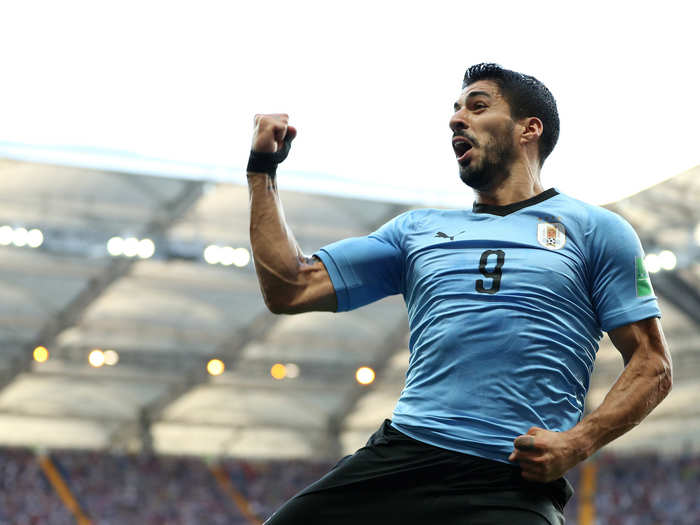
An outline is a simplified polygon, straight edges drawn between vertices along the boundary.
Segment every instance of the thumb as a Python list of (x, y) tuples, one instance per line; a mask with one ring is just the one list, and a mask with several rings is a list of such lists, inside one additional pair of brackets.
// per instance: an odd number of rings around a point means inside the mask
[(292, 126), (288, 126), (287, 129), (286, 138), (291, 142), (296, 137), (297, 133), (297, 132), (296, 128)]
[(527, 435), (536, 435), (540, 432), (546, 430), (539, 427), (535, 427), (533, 426), (528, 430)]
[(516, 449), (523, 451), (535, 450), (535, 439), (533, 435), (527, 434), (529, 435), (522, 435), (517, 437), (514, 441), (514, 445)]

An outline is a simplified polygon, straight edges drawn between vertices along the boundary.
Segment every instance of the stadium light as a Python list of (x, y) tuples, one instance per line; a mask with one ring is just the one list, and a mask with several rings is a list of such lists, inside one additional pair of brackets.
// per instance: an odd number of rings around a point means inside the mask
[(233, 248), (229, 246), (221, 247), (220, 254), (220, 264), (225, 266), (229, 266), (233, 264), (235, 260), (235, 252)]
[(138, 257), (142, 259), (147, 259), (153, 256), (155, 252), (155, 246), (154, 242), (150, 239), (146, 238), (139, 241), (138, 250)]
[(280, 363), (276, 363), (270, 368), (270, 373), (273, 378), (277, 380), (281, 380), (286, 377), (287, 373), (285, 365)]
[(7, 225), (3, 225), (0, 229), (0, 245), (5, 246), (9, 246), (12, 242), (14, 229), (12, 227)]
[(115, 366), (119, 361), (119, 355), (116, 351), (109, 349), (111, 350), (105, 350), (104, 353), (104, 364), (108, 365), (109, 366)]
[(215, 245), (210, 245), (205, 248), (204, 253), (204, 258), (207, 263), (212, 265), (220, 263), (220, 252), (221, 250), (219, 246)]
[(210, 375), (214, 376), (218, 376), (222, 374), (225, 370), (225, 366), (223, 362), (219, 359), (210, 359), (207, 364), (207, 371)]
[(285, 366), (286, 373), (286, 377), (293, 379), (298, 377), (300, 372), (299, 366), (294, 363), (287, 363)]
[(365, 385), (369, 385), (374, 381), (375, 377), (375, 373), (373, 369), (369, 367), (360, 367), (356, 372), (355, 376), (358, 383)]
[(27, 238), (27, 245), (32, 248), (37, 248), (43, 244), (44, 240), (44, 236), (41, 230), (35, 228), (28, 231)]
[(676, 267), (677, 261), (677, 257), (672, 251), (668, 250), (663, 250), (658, 255), (659, 259), (659, 263), (661, 267), (665, 270), (672, 270)]
[(139, 240), (134, 237), (130, 237), (125, 240), (123, 246), (123, 255), (129, 257), (133, 257), (137, 255), (139, 251)]
[(249, 251), (245, 248), (235, 248), (233, 255), (233, 264), (238, 267), (244, 267), (249, 264), (250, 260), (250, 255)]
[(36, 248), (42, 245), (44, 241), (44, 236), (42, 231), (36, 228), (29, 230), (23, 227), (14, 228), (8, 225), (4, 225), (0, 227), (0, 245), (5, 246), (12, 244), (18, 247), (23, 247), (27, 246), (32, 248)]
[(89, 353), (88, 357), (88, 361), (91, 366), (95, 368), (102, 367), (105, 363), (105, 356), (101, 349), (94, 349)]
[(115, 257), (123, 254), (124, 243), (124, 239), (120, 237), (116, 236), (109, 239), (107, 243), (107, 249), (109, 254)]
[(26, 228), (20, 227), (13, 230), (12, 241), (13, 244), (18, 247), (23, 247), (27, 245), (28, 239), (28, 232)]
[(205, 261), (209, 264), (220, 264), (226, 266), (234, 265), (238, 267), (243, 267), (249, 264), (251, 257), (249, 251), (245, 248), (235, 248), (228, 246), (209, 245), (205, 249), (203, 255)]
[(33, 352), (33, 358), (36, 362), (40, 363), (44, 363), (49, 359), (50, 355), (47, 349), (43, 346), (37, 346)]
[(661, 263), (657, 254), (651, 253), (645, 256), (644, 260), (645, 266), (648, 272), (653, 273), (658, 273), (661, 269)]

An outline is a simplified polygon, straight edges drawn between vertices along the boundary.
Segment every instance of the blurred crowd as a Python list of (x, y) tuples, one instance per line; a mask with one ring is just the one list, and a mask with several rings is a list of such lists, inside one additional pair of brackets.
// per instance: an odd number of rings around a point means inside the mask
[(74, 525), (75, 520), (44, 476), (35, 455), (27, 450), (0, 449), (0, 525), (41, 525), (49, 523), (53, 525)]
[(700, 455), (673, 458), (664, 458), (654, 455), (643, 455), (631, 457), (620, 457), (606, 455), (597, 460), (599, 465), (596, 496), (597, 524), (610, 525), (700, 525)]
[[(227, 492), (220, 487), (207, 462), (201, 459), (158, 456), (111, 455), (94, 452), (61, 451), (52, 453), (50, 457), (81, 507), (95, 525), (140, 524), (146, 525), (185, 524), (223, 524), (242, 525), (250, 523)], [(667, 458), (654, 455), (623, 457), (608, 454), (597, 457), (596, 525), (700, 525), (700, 456)], [(0, 449), (0, 525), (74, 524), (75, 520), (43, 473), (35, 453), (19, 449)], [(284, 501), (328, 471), (331, 465), (301, 461), (249, 461), (229, 459), (216, 464), (227, 474), (232, 486), (249, 504), (249, 509), (260, 518), (266, 518)], [(578, 499), (576, 495), (566, 507), (567, 525), (577, 525)], [(578, 467), (566, 475), (575, 488), (580, 484)]]

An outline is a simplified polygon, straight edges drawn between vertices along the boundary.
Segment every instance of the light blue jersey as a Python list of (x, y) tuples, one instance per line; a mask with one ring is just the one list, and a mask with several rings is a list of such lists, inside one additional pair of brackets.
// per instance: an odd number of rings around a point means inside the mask
[(472, 210), (421, 209), (403, 213), (367, 237), (347, 239), (324, 247), (317, 254), (328, 270), (338, 301), (338, 311), (350, 310), (391, 294), (404, 294), (410, 325), (410, 359), (405, 386), (393, 414), (393, 426), (410, 437), (436, 446), (503, 462), (513, 450), (513, 440), (533, 426), (555, 431), (569, 430), (580, 420), (602, 330), (606, 331), (636, 321), (661, 315), (644, 267), (642, 246), (630, 225), (613, 212), (578, 201), (550, 189), (528, 200), (501, 207), (475, 204)]

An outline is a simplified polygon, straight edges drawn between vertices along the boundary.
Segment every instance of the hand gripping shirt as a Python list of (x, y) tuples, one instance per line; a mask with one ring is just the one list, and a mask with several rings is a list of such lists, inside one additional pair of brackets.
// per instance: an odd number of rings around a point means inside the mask
[(552, 188), (530, 199), (506, 206), (474, 205), (472, 210), (418, 209), (401, 214), (367, 237), (347, 239), (327, 246), (316, 253), (327, 268), (337, 296), (338, 312), (353, 309), (392, 294), (402, 293), (407, 306), (410, 329), (410, 359), (404, 388), (393, 414), (393, 426), (409, 436), (432, 445), (507, 463), (515, 438), (535, 426), (558, 432), (572, 428), (582, 417), (584, 400), (602, 332), (636, 321), (661, 315), (643, 263), (643, 249), (633, 228), (617, 214), (563, 195)]

